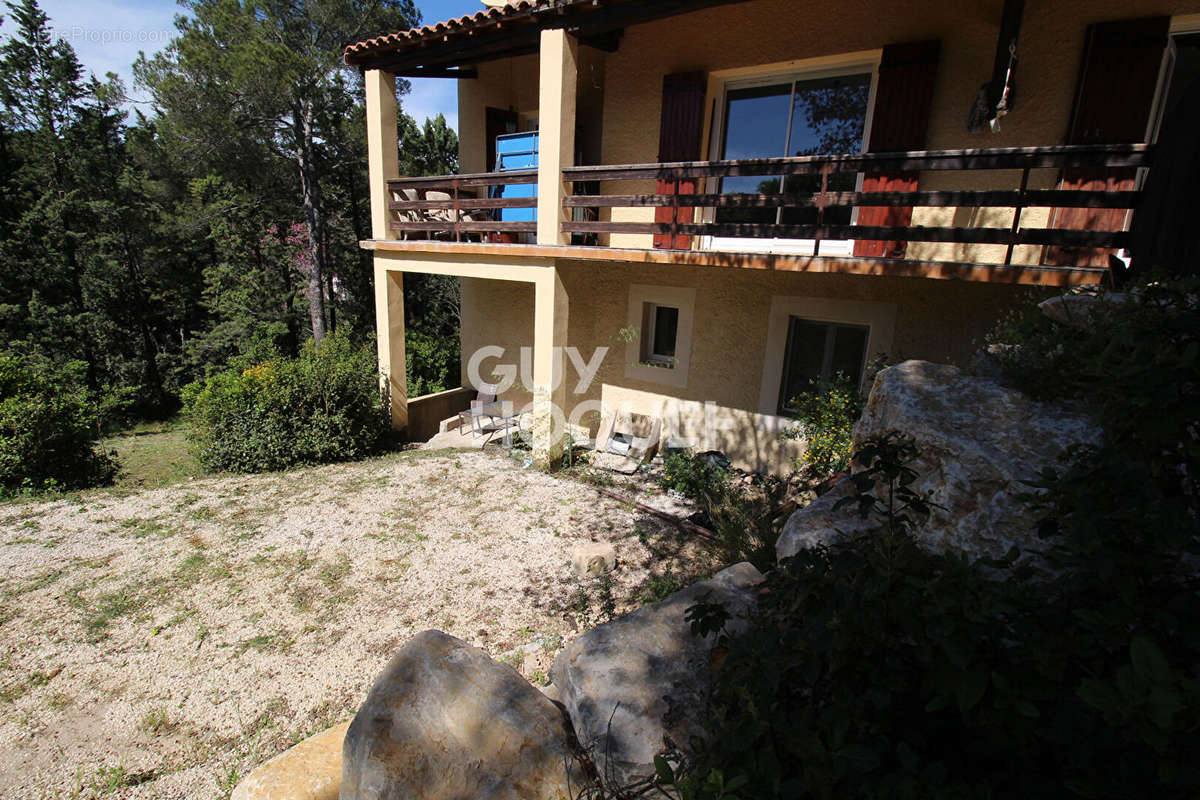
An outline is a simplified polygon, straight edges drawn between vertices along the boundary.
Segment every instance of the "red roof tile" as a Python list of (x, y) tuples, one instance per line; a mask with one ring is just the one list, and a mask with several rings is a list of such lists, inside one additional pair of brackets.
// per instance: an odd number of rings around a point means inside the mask
[(507, 19), (526, 16), (536, 12), (588, 0), (510, 0), (502, 7), (486, 8), (476, 13), (403, 31), (379, 36), (349, 45), (344, 52), (347, 63), (357, 63), (372, 55), (399, 50), (446, 35), (464, 35), (489, 26), (497, 26)]

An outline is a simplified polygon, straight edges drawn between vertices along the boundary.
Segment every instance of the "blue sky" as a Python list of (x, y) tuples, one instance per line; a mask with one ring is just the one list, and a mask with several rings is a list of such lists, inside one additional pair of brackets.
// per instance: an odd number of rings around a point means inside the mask
[[(39, 0), (58, 36), (71, 42), (85, 68), (101, 77), (108, 72), (117, 72), (129, 87), (132, 82), (132, 65), (141, 49), (151, 53), (163, 47), (174, 32), (173, 20), (181, 8), (169, 0)], [(444, 113), (450, 125), (457, 129), (457, 96), (456, 81), (425, 79), (412, 81), (412, 93), (403, 99), (406, 110), (420, 122), (426, 117)], [(426, 24), (481, 10), (484, 6), (477, 0), (415, 0)], [(0, 31), (6, 36), (12, 31), (12, 24), (7, 19)], [(6, 10), (0, 5), (0, 13), (7, 17)]]

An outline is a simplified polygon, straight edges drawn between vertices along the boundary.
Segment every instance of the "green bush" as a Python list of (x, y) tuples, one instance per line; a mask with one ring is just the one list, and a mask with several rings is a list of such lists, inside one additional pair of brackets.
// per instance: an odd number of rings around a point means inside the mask
[(716, 494), (722, 493), (730, 478), (729, 469), (689, 452), (673, 452), (664, 457), (664, 469), (658, 483), (664, 488), (694, 501), (701, 501)]
[(254, 364), (237, 360), (229, 369), (184, 388), (184, 410), (196, 426), (193, 436), (200, 462), (208, 469), (244, 472), (276, 470), (302, 464), (325, 463), (359, 458), (377, 452), (385, 440), (388, 426), (378, 385), (376, 358), (373, 348), (356, 346), (341, 332), (327, 337), (319, 346), (308, 345), (297, 359), (275, 359)]
[(813, 382), (812, 389), (793, 399), (791, 404), (797, 424), (785, 433), (785, 438), (806, 439), (806, 449), (798, 466), (806, 467), (816, 475), (831, 475), (848, 469), (851, 458), (853, 427), (862, 411), (860, 393), (845, 375), (839, 373), (834, 381)]
[[(1096, 324), (1080, 328), (1056, 324), (1033, 312), (1013, 321), (997, 339), (1004, 378), (1041, 397), (1070, 401), (1094, 415), (1104, 434), (1098, 446), (1073, 450), (1062, 464), (1032, 477), (1028, 501), (1042, 513), (1040, 552), (1031, 559), (976, 560), (920, 549), (908, 530), (923, 512), (922, 499), (909, 493), (911, 447), (895, 439), (872, 442), (858, 453), (852, 504), (879, 511), (888, 524), (850, 542), (803, 551), (769, 576), (747, 632), (724, 639), (708, 738), (679, 782), (686, 797), (753, 797), (823, 797), (1003, 798), (1007, 797), (1188, 798), (1200, 796), (1200, 644), (1200, 497), (1196, 480), (1200, 462), (1200, 339), (1199, 284), (1190, 281), (1142, 286), (1124, 304), (1109, 304)], [(721, 629), (724, 612), (701, 604), (690, 613), (698, 631)]]
[(408, 397), (412, 398), (443, 391), (459, 385), (459, 370), (460, 366), (459, 343), (456, 337), (432, 335), (418, 330), (408, 329), (406, 333), (406, 362)]
[[(871, 463), (850, 502), (877, 509), (889, 522), (879, 530), (842, 544), (803, 551), (768, 576), (757, 613), (745, 634), (724, 638), (708, 739), (679, 782), (686, 798), (717, 798), (736, 785), (738, 797), (992, 798), (997, 797), (1194, 797), (1200, 789), (1200, 776), (1191, 754), (1200, 751), (1200, 610), (1196, 581), (1178, 569), (1120, 599), (1077, 573), (1039, 581), (1011, 555), (997, 562), (922, 550), (908, 531), (923, 503), (903, 489), (913, 476), (895, 465), (902, 443), (872, 442)], [(719, 629), (728, 617), (721, 608), (700, 604), (688, 612), (698, 633)], [(1152, 615), (1109, 617), (1113, 605), (1130, 603)], [(870, 493), (877, 478), (893, 487), (876, 498)]]
[(95, 444), (99, 434), (98, 406), (77, 382), (64, 375), (48, 375), (12, 354), (0, 353), (0, 494), (48, 490), (77, 489), (110, 483), (116, 474), (117, 464), (112, 454), (96, 451)]
[(665, 457), (663, 474), (659, 481), (660, 485), (696, 502), (700, 512), (700, 523), (712, 530), (716, 538), (711, 544), (723, 564), (749, 561), (762, 570), (774, 565), (774, 548), (788, 508), (788, 482), (773, 478), (759, 479), (749, 483), (736, 480), (731, 470), (703, 456), (689, 453), (673, 453)]

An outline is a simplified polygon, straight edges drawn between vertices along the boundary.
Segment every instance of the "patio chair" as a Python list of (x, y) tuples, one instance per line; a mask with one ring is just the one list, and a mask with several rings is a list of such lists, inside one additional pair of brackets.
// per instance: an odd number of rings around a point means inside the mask
[(633, 413), (619, 413), (607, 415), (602, 422), (596, 438), (596, 446), (593, 463), (603, 468), (623, 474), (633, 474), (642, 464), (651, 460), (657, 452), (662, 429), (662, 420), (657, 417)]
[(475, 397), (470, 403), (470, 407), (458, 414), (460, 430), (464, 425), (469, 427), (473, 438), (506, 431), (514, 422), (511, 414), (506, 413), (507, 407), (505, 403), (497, 400), (498, 386), (494, 384), (480, 384)]
[[(454, 222), (456, 213), (454, 209), (425, 209), (397, 211), (397, 222)], [(452, 199), (452, 195), (445, 191), (404, 187), (400, 191), (405, 201), (447, 201)], [(402, 238), (428, 240), (446, 240), (454, 238), (454, 233), (447, 231), (429, 231), (409, 230), (402, 233)], [(457, 219), (462, 222), (473, 221), (485, 221), (490, 218), (488, 211), (457, 211)], [(469, 239), (478, 239), (480, 235), (476, 233), (464, 233), (463, 237)]]

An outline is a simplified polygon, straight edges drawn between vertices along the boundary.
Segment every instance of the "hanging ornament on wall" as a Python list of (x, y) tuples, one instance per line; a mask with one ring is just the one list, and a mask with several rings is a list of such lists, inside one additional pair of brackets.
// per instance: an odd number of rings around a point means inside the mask
[(969, 114), (967, 127), (969, 132), (978, 133), (988, 130), (994, 133), (1000, 132), (1000, 120), (1013, 109), (1015, 72), (1018, 60), (1018, 41), (1023, 13), (1024, 0), (1006, 0), (1003, 10), (992, 78), (981, 86)]

